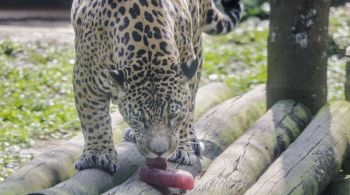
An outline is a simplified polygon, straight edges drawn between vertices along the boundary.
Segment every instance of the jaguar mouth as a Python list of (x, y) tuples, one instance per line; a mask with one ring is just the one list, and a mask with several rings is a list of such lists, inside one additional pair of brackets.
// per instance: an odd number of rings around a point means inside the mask
[(167, 165), (167, 160), (164, 158), (159, 157), (155, 158), (146, 158), (145, 163), (148, 166), (154, 168), (162, 169), (166, 169)]

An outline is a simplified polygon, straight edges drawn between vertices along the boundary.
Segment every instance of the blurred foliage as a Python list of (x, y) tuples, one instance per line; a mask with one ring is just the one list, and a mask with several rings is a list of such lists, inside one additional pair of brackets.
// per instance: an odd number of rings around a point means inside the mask
[(267, 19), (269, 15), (270, 9), (270, 4), (268, 0), (243, 0), (244, 8), (244, 14), (242, 19), (245, 20), (250, 17), (258, 17), (261, 19)]
[(330, 42), (328, 51), (329, 55), (328, 62), (328, 100), (335, 100), (344, 99), (344, 93), (345, 71), (346, 63), (348, 59), (344, 56), (347, 47), (350, 47), (350, 7), (339, 7), (335, 8), (333, 7), (330, 12), (329, 29), (330, 38)]

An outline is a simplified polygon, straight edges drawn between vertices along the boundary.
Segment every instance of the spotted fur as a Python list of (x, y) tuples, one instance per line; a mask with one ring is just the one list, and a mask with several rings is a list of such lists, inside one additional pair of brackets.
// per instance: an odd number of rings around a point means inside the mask
[(121, 114), (132, 130), (128, 130), (129, 139), (135, 141), (140, 153), (147, 157), (163, 157), (179, 163), (190, 164), (196, 154), (200, 154), (200, 147), (193, 128), (194, 101), (198, 87), (202, 62), (201, 33), (205, 32), (209, 34), (223, 34), (232, 30), (239, 20), (240, 8), (238, 0), (221, 0), (223, 11), (219, 10), (211, 0), (74, 0), (72, 8), (71, 17), (75, 33), (76, 59), (73, 75), (73, 82), (76, 106), (85, 139), (85, 144), (83, 153), (75, 165), (78, 170), (93, 168), (99, 168), (111, 172), (116, 172), (117, 154), (113, 145), (109, 107), (110, 101), (118, 105)]

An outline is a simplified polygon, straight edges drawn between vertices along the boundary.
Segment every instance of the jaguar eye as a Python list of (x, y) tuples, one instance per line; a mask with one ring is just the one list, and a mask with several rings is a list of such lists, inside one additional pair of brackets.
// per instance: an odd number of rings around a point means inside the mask
[(128, 122), (130, 122), (130, 127), (135, 130), (138, 130), (143, 128), (144, 126), (143, 122), (140, 121), (135, 119), (132, 119)]
[(181, 117), (181, 106), (177, 103), (172, 103), (169, 105), (168, 122), (168, 126), (170, 127), (174, 127), (178, 125), (178, 124), (181, 120), (180, 115)]
[(182, 117), (180, 113), (181, 112), (179, 112), (175, 113), (169, 114), (168, 121), (169, 119), (169, 125), (170, 127), (174, 127), (178, 125), (182, 119)]
[(170, 113), (168, 117), (169, 117), (169, 121), (170, 120), (174, 119), (178, 117), (178, 113)]
[(142, 115), (140, 111), (135, 111), (129, 116), (128, 120), (129, 124), (132, 129), (137, 130), (144, 128), (144, 120)]

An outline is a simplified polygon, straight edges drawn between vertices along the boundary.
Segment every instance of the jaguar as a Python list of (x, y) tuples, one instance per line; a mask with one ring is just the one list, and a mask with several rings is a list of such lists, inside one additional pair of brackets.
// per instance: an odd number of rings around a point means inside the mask
[(200, 79), (203, 60), (202, 53), (202, 33), (217, 35), (228, 33), (239, 23), (242, 8), (239, 0), (90, 0), (74, 0), (71, 11), (71, 20), (75, 35), (75, 44), (76, 58), (73, 73), (73, 84), (75, 104), (80, 121), (85, 141), (83, 152), (75, 164), (75, 169), (82, 170), (92, 168), (102, 169), (114, 174), (117, 170), (118, 156), (112, 139), (111, 120), (109, 112), (110, 103), (116, 104), (123, 118), (130, 127), (126, 132), (125, 137), (134, 142), (142, 155), (148, 158), (164, 158), (177, 163), (190, 165), (203, 150), (203, 146), (197, 138), (193, 124), (193, 120), (195, 105), (195, 99)]

